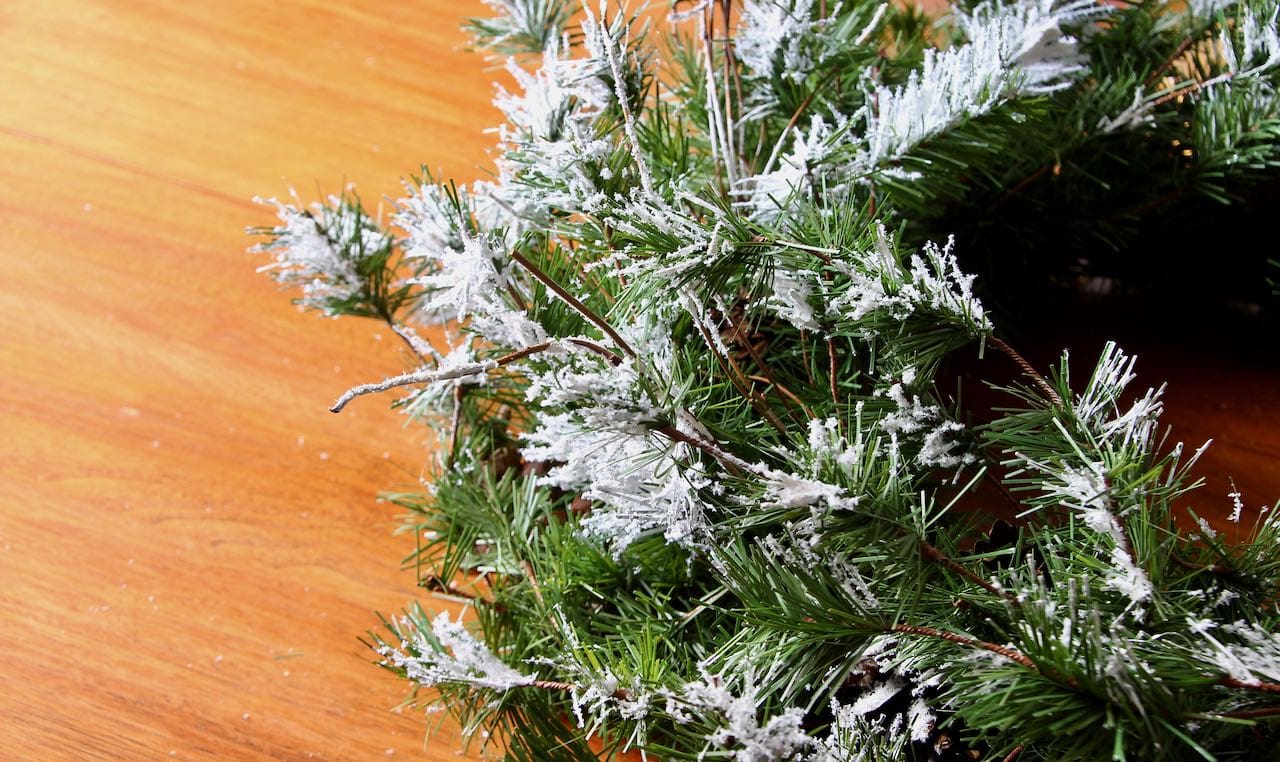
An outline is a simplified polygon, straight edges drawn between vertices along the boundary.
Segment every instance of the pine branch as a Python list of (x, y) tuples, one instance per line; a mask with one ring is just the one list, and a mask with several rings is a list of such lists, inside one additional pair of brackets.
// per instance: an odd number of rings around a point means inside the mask
[(1267, 707), (1263, 708), (1248, 710), (1237, 710), (1214, 713), (1211, 717), (1218, 717), (1249, 720), (1254, 719), (1262, 719), (1274, 717), (1280, 717), (1280, 707)]
[[(936, 23), (911, 7), (815, 0), (713, 0), (674, 8), (690, 27), (662, 53), (628, 14), (588, 8), (576, 19), (564, 0), (494, 0), (494, 17), (472, 22), (478, 45), (519, 57), (495, 103), (504, 117), (492, 180), (469, 186), (416, 179), (386, 230), (348, 193), (317, 205), (273, 203), (280, 224), (259, 230), (276, 280), (301, 288), (304, 307), (385, 321), (423, 366), (343, 393), (333, 412), (366, 394), (420, 385), (397, 405), (449, 432), (448, 450), (430, 488), (387, 496), (406, 510), (414, 551), (405, 561), (429, 593), (470, 603), (471, 623), (413, 608), (371, 641), (382, 666), (423, 687), (470, 732), (488, 733), (514, 760), (591, 759), (628, 749), (665, 759), (898, 759), (945, 745), (1012, 760), (1248, 756), (1266, 748), (1255, 722), (1280, 716), (1265, 698), (1279, 693), (1277, 513), (1240, 538), (1182, 535), (1173, 517), (1197, 483), (1181, 445), (1167, 447), (1160, 433), (1161, 387), (1133, 396), (1134, 360), (1109, 342), (1084, 385), (1073, 385), (1066, 358), (1043, 374), (1001, 337), (1021, 323), (1011, 283), (1041, 312), (1040, 290), (1074, 282), (1076, 261), (1114, 263), (1146, 229), (1183, 224), (1174, 213), (1195, 193), (1228, 204), (1280, 170), (1280, 27), (1256, 1), (1187, 10), (1161, 3), (1102, 5), (1086, 0), (970, 4)], [(978, 342), (1007, 356), (1026, 383), (1005, 384), (1016, 406), (991, 411), (948, 393), (956, 357)], [(438, 352), (408, 326), (456, 321)], [(1000, 533), (991, 520), (1007, 512), (1053, 514)], [(1007, 505), (988, 505), (979, 480), (992, 480)], [(979, 382), (1000, 380), (999, 369), (979, 364)], [(466, 574), (476, 585), (460, 592), (447, 582)]]

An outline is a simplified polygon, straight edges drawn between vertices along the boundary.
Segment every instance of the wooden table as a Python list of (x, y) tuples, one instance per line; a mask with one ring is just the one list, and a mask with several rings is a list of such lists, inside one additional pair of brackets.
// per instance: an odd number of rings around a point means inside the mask
[[(253, 195), (284, 195), (292, 184), (307, 200), (355, 181), (366, 200), (399, 192), (398, 180), (425, 161), (462, 181), (475, 177), (493, 139), (481, 130), (499, 120), (489, 104), (493, 77), (480, 55), (464, 52), (460, 18), (483, 11), (478, 0), (342, 1), (5, 0), (0, 12), (0, 442), (0, 759), (308, 758), (365, 759), (391, 753), (421, 757), (426, 722), (418, 712), (392, 713), (406, 686), (374, 668), (357, 638), (377, 622), (374, 611), (395, 612), (415, 597), (412, 575), (396, 568), (413, 539), (392, 536), (396, 511), (374, 501), (378, 489), (417, 483), (427, 438), (376, 400), (334, 417), (325, 409), (339, 391), (403, 368), (399, 341), (370, 322), (325, 320), (296, 312), (246, 252), (245, 226), (274, 220)], [(457, 739), (447, 727), (432, 739), (427, 758), (452, 759)]]
[[(336, 417), (325, 411), (336, 392), (402, 368), (399, 344), (372, 323), (325, 321), (295, 312), (245, 252), (244, 225), (270, 223), (270, 212), (249, 202), (254, 194), (284, 194), (292, 184), (305, 199), (356, 181), (366, 200), (397, 192), (396, 180), (427, 160), (449, 177), (473, 178), (492, 139), (479, 130), (498, 121), (488, 102), (493, 76), (479, 56), (459, 51), (458, 18), (481, 10), (477, 1), (419, 0), (408, 3), (218, 0), (7, 0), (0, 10), (0, 434), (0, 759), (363, 758), (424, 753), (422, 716), (389, 711), (405, 694), (404, 685), (374, 670), (357, 638), (375, 622), (374, 609), (392, 613), (415, 596), (412, 577), (395, 567), (413, 541), (392, 535), (394, 511), (374, 501), (376, 490), (417, 481), (427, 439), (373, 400)], [(1243, 463), (1250, 505), (1276, 497), (1277, 429), (1264, 418), (1277, 410), (1275, 373), (1242, 372), (1227, 386), (1176, 366), (1170, 415), (1189, 423), (1189, 437), (1227, 429), (1213, 493), (1225, 491), (1221, 469)], [(431, 740), (427, 758), (452, 758), (457, 736), (447, 727)]]

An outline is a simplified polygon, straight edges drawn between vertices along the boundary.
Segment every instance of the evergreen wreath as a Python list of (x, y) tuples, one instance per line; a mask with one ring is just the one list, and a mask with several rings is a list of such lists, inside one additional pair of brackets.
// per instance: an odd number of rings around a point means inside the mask
[[(1199, 449), (1169, 442), (1160, 426), (1161, 387), (1136, 392), (1135, 358), (1111, 343), (1095, 361), (1066, 356), (1042, 374), (1007, 342), (1017, 282), (1033, 291), (1077, 277), (1083, 260), (1122, 262), (1142, 227), (1189, 204), (1242, 204), (1280, 168), (1280, 34), (1274, 1), (1023, 1), (960, 5), (937, 21), (910, 7), (867, 0), (709, 0), (672, 3), (669, 29), (618, 8), (566, 0), (487, 0), (497, 15), (469, 23), (478, 46), (504, 56), (518, 90), (497, 92), (504, 117), (494, 179), (461, 186), (420, 173), (386, 227), (350, 191), (313, 205), (272, 200), (281, 224), (256, 230), (278, 281), (301, 286), (303, 308), (385, 321), (404, 341), (412, 370), (344, 393), (334, 411), (369, 393), (404, 390), (394, 405), (441, 432), (430, 485), (386, 497), (405, 509), (421, 586), (470, 605), (466, 621), (415, 606), (370, 636), (380, 664), (424, 689), (419, 696), (511, 760), (592, 760), (632, 750), (666, 760), (1259, 759), (1274, 752), (1280, 708), (1280, 512), (1263, 508), (1251, 530), (1218, 531), (1184, 509)], [(962, 363), (1003, 390), (996, 407), (952, 393)], [(1230, 522), (1246, 517), (1241, 495), (1231, 494)], [(443, 326), (424, 339), (413, 326)]]

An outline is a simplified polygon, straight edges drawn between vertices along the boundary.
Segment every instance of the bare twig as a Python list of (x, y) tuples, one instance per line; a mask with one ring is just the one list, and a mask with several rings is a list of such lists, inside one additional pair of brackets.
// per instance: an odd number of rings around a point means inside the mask
[(433, 354), (431, 346), (414, 332), (410, 327), (396, 322), (392, 316), (384, 316), (384, 320), (390, 329), (400, 338), (404, 341), (409, 348), (422, 362), (429, 362)]
[(452, 412), (446, 464), (448, 468), (452, 469), (455, 463), (458, 440), (458, 432), (461, 426), (462, 409), (466, 386), (460, 384), (455, 387), (453, 396), (454, 402), (454, 408)]
[(616, 331), (610, 324), (580, 301), (528, 259), (518, 252), (512, 252), (510, 256), (545, 286), (556, 294), (576, 311), (599, 328), (626, 354), (635, 357), (636, 353), (630, 346)]
[(1197, 38), (1191, 37), (1184, 39), (1171, 55), (1158, 67), (1152, 72), (1144, 82), (1144, 86), (1149, 86), (1158, 80), (1162, 74), (1180, 58), (1197, 40)]
[(1197, 571), (1204, 571), (1223, 576), (1235, 576), (1237, 571), (1228, 566), (1217, 564), (1197, 564), (1175, 556), (1171, 558), (1176, 564), (1190, 570)]
[(1001, 208), (1024, 190), (1053, 169), (1061, 166), (1057, 162), (1043, 165), (1011, 187), (995, 202), (988, 209), (989, 212), (993, 212)]
[[(580, 687), (572, 683), (556, 681), (540, 680), (535, 680), (525, 684), (525, 686), (547, 690), (564, 691), (575, 691), (580, 689)], [(616, 689), (612, 695), (613, 698), (621, 700), (629, 700), (631, 697), (631, 692), (625, 689)]]
[(726, 451), (716, 443), (706, 441), (681, 431), (673, 425), (667, 424), (656, 428), (657, 432), (662, 434), (671, 440), (689, 445), (708, 454), (733, 470), (754, 472), (758, 470), (744, 460)]
[(545, 605), (540, 585), (530, 562), (526, 559), (520, 560), (520, 566), (530, 584), (535, 597), (540, 605)]
[(1193, 82), (1183, 87), (1175, 88), (1153, 101), (1147, 108), (1153, 109), (1157, 108), (1183, 96), (1193, 94), (1203, 89), (1228, 81), (1234, 77), (1234, 72), (1226, 72), (1222, 74), (1207, 80)]
[(1274, 706), (1250, 710), (1239, 710), (1235, 711), (1214, 713), (1212, 716), (1240, 719), (1253, 719), (1280, 716), (1280, 706)]
[(993, 335), (986, 338), (986, 342), (1009, 357), (1035, 384), (1056, 407), (1062, 407), (1064, 403), (1059, 395), (1042, 375), (1020, 354), (1004, 341)]
[(1256, 720), (1261, 717), (1280, 717), (1280, 707), (1264, 707), (1260, 709), (1241, 709), (1235, 712), (1216, 712), (1211, 716), (1220, 717), (1232, 717), (1236, 720)]
[(769, 385), (777, 391), (786, 399), (798, 405), (804, 412), (808, 419), (813, 420), (815, 416), (812, 410), (796, 395), (785, 386), (773, 379), (755, 375), (747, 376), (748, 379)]
[(829, 386), (833, 403), (838, 406), (839, 402), (837, 379), (837, 363), (834, 337), (827, 337), (826, 341), (828, 353)]
[(994, 595), (1002, 597), (1016, 607), (1021, 604), (1016, 597), (1007, 591), (998, 588), (989, 581), (984, 579), (947, 556), (927, 541), (921, 539), (920, 544), (922, 555), (930, 560), (940, 563), (946, 568), (960, 576), (973, 582)]
[(888, 630), (892, 632), (935, 638), (963, 645), (979, 648), (1000, 655), (1033, 671), (1039, 671), (1038, 667), (1030, 658), (1018, 651), (1008, 647), (997, 644), (979, 640), (955, 633), (943, 631), (928, 627), (904, 624), (894, 624)]
[(1271, 693), (1280, 693), (1280, 684), (1260, 681), (1245, 681), (1230, 677), (1226, 677), (1219, 680), (1217, 684), (1227, 687)]
[(487, 360), (479, 362), (444, 369), (422, 369), (388, 378), (381, 382), (362, 384), (350, 389), (338, 398), (329, 410), (334, 413), (339, 413), (346, 405), (359, 396), (386, 391), (402, 386), (463, 378), (483, 374), (500, 366), (497, 360)]

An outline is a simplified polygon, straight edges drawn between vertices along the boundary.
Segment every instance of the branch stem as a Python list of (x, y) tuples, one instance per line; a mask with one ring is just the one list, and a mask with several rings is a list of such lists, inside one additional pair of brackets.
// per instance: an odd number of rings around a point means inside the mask
[(1182, 41), (1174, 51), (1161, 65), (1154, 69), (1144, 82), (1144, 86), (1149, 86), (1156, 82), (1165, 71), (1177, 61), (1198, 39), (1194, 37), (1188, 37)]
[(1209, 716), (1223, 717), (1239, 719), (1251, 719), (1273, 717), (1280, 716), (1280, 706), (1275, 706), (1249, 710), (1242, 710), (1216, 713)]
[[(483, 374), (546, 350), (559, 343), (555, 341), (546, 341), (523, 348), (498, 358), (443, 369), (425, 368), (388, 378), (381, 382), (363, 384), (352, 388), (339, 397), (329, 411), (339, 413), (353, 400), (359, 396), (386, 391), (403, 386), (464, 378)], [(580, 339), (566, 339), (566, 343), (578, 345), (603, 356), (614, 366), (622, 360), (615, 353), (591, 341)]]
[(394, 317), (384, 316), (384, 320), (388, 326), (397, 336), (403, 340), (408, 347), (419, 360), (426, 362), (430, 360), (432, 354), (430, 346), (409, 327), (395, 321)]
[(513, 251), (510, 256), (545, 286), (552, 291), (582, 316), (602, 330), (624, 353), (633, 357), (637, 356), (636, 352), (616, 331), (611, 325), (579, 300), (527, 258), (518, 252)]
[(1038, 667), (1029, 657), (1014, 649), (985, 641), (979, 640), (955, 633), (939, 630), (933, 628), (906, 624), (895, 624), (888, 628), (891, 632), (935, 638), (963, 645), (979, 648), (997, 654), (1017, 663), (1033, 671), (1039, 672)]
[(1224, 576), (1235, 576), (1237, 572), (1230, 567), (1219, 564), (1197, 564), (1173, 555), (1172, 560), (1178, 565), (1189, 570), (1196, 571), (1207, 571), (1214, 574)]
[(1015, 606), (1019, 606), (1020, 602), (1009, 592), (998, 588), (989, 581), (984, 579), (947, 556), (927, 541), (920, 539), (921, 553), (928, 559), (939, 563), (952, 572), (978, 585), (992, 594), (1003, 598)]
[(669, 424), (656, 427), (656, 431), (674, 441), (686, 444), (710, 455), (725, 465), (747, 472), (756, 472), (755, 468), (745, 461), (721, 448), (718, 444), (706, 441), (688, 434)]
[(1039, 372), (1019, 353), (1008, 344), (994, 335), (986, 337), (986, 342), (1010, 358), (1033, 382), (1056, 407), (1061, 407), (1065, 404), (1057, 392)]
[(1270, 693), (1280, 693), (1280, 684), (1260, 681), (1245, 681), (1230, 677), (1226, 677), (1219, 680), (1218, 684), (1226, 687), (1258, 691)]

